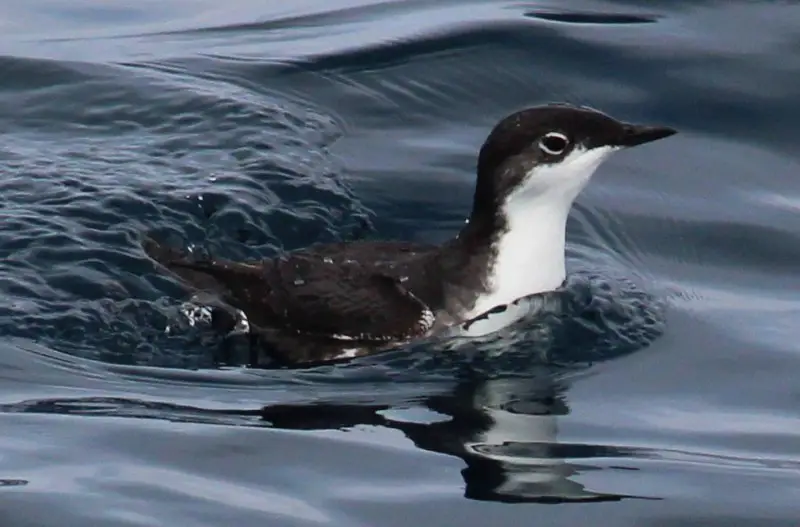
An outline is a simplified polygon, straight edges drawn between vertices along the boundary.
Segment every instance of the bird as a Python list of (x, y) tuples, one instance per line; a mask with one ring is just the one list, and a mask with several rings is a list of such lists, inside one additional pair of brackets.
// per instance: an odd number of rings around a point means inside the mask
[(190, 251), (161, 243), (147, 233), (141, 241), (145, 254), (212, 310), (212, 318), (222, 321), (226, 332), (247, 334), (278, 364), (293, 366), (342, 361), (387, 350), (438, 334), (478, 337), (496, 332), (525, 316), (526, 300), (559, 289), (566, 280), (565, 249), (567, 219), (574, 202), (603, 161), (614, 152), (669, 137), (678, 132), (672, 127), (624, 122), (593, 108), (562, 103), (550, 103), (520, 109), (496, 122), (478, 151), (472, 209), (463, 227), (442, 244), (389, 240), (359, 240), (314, 244), (270, 258), (242, 261), (195, 255)]

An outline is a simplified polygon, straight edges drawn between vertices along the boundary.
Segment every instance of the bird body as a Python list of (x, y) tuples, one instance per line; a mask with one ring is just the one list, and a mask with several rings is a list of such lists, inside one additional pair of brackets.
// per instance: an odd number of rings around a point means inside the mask
[(525, 313), (519, 299), (558, 289), (566, 278), (565, 253), (566, 222), (573, 203), (603, 160), (616, 150), (674, 135), (674, 129), (626, 124), (593, 109), (566, 105), (547, 105), (520, 110), (497, 123), (479, 152), (476, 187), (470, 219), (457, 235), (439, 246), (398, 241), (361, 241), (314, 245), (273, 258), (247, 262), (197, 258), (148, 238), (143, 245), (148, 255), (175, 275), (190, 290), (213, 294), (239, 318), (245, 317), (250, 332), (259, 335), (276, 356), (289, 363), (323, 362), (370, 353), (448, 330), (468, 336), (485, 335), (507, 326)]

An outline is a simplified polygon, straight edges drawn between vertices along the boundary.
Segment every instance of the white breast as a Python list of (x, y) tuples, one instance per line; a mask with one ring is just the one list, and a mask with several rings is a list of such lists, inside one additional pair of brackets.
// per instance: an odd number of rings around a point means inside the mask
[(559, 164), (535, 167), (526, 177), (522, 187), (509, 196), (501, 210), (506, 219), (507, 227), (495, 244), (496, 257), (488, 272), (487, 283), (488, 291), (479, 297), (466, 318), (474, 318), (502, 305), (508, 306), (504, 311), (489, 314), (478, 323), (472, 324), (467, 333), (470, 337), (484, 335), (509, 325), (530, 311), (527, 304), (511, 305), (516, 299), (557, 289), (566, 279), (565, 254), (566, 222), (574, 200), (587, 183), (595, 170), (612, 149), (599, 148), (591, 150), (577, 149)]
[[(565, 256), (565, 227), (570, 205), (559, 203), (529, 203), (527, 207), (511, 205), (507, 211), (508, 231), (496, 242), (496, 257), (487, 277), (488, 292), (478, 297), (473, 308), (467, 315), (468, 319), (484, 315), (482, 319), (470, 325), (467, 336), (478, 336), (493, 332), (514, 322), (527, 313), (528, 307), (526, 302), (513, 303), (521, 297), (556, 289), (562, 284), (566, 277)], [(497, 306), (505, 306), (501, 311)], [(496, 312), (489, 313), (494, 307)]]

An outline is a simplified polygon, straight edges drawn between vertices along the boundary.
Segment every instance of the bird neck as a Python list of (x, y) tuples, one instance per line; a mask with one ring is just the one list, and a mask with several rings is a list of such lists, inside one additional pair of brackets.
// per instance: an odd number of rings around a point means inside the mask
[(476, 316), (498, 305), (511, 302), (521, 297), (552, 290), (560, 287), (566, 277), (565, 254), (566, 224), (572, 202), (571, 196), (558, 199), (551, 195), (532, 197), (521, 196), (508, 200), (496, 209), (491, 217), (480, 215), (471, 218), (458, 237), (466, 258), (483, 258), (483, 293), (478, 296), (470, 312), (470, 316)]

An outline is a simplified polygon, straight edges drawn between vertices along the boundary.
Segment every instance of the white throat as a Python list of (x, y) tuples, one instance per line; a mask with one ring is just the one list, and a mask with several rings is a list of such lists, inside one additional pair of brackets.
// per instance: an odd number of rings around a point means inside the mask
[[(609, 148), (601, 148), (588, 151), (577, 150), (558, 164), (535, 167), (527, 176), (524, 186), (509, 197), (501, 210), (505, 215), (507, 223), (505, 231), (495, 243), (496, 256), (487, 279), (488, 292), (478, 298), (467, 318), (475, 317), (499, 305), (508, 304), (522, 297), (553, 290), (561, 286), (566, 277), (565, 252), (567, 218), (575, 199), (588, 182), (593, 173), (605, 157), (613, 151)], [(491, 317), (479, 328), (475, 324), (469, 334), (483, 334), (493, 331), (510, 323), (521, 315), (513, 309), (508, 309), (500, 315)]]
[(473, 310), (474, 315), (482, 313), (498, 305), (510, 303), (521, 297), (558, 288), (566, 278), (565, 253), (566, 222), (573, 201), (564, 199), (550, 201), (544, 197), (526, 202), (510, 202), (504, 210), (507, 220), (507, 229), (497, 241), (495, 246), (496, 256), (488, 277), (489, 293), (479, 298)]

